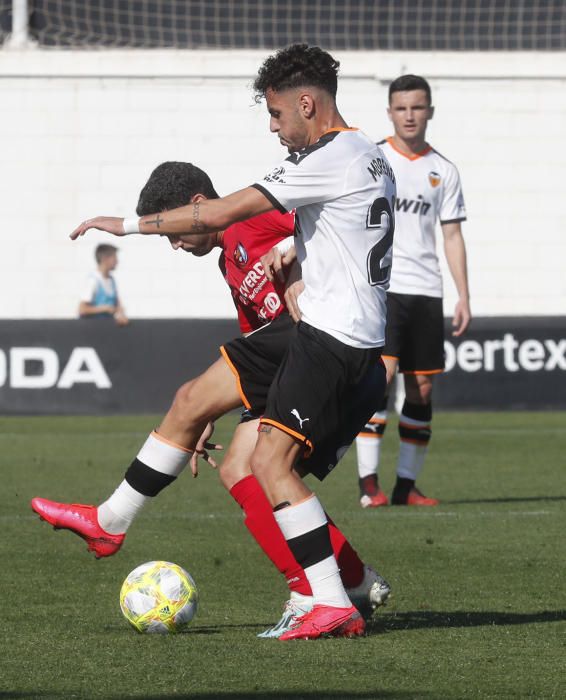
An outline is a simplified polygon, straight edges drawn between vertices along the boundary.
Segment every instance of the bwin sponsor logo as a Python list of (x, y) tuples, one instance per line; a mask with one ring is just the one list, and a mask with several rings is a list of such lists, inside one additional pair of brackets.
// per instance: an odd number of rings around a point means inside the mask
[(425, 202), (422, 195), (418, 195), (417, 200), (402, 198), (396, 198), (395, 208), (397, 212), (402, 212), (414, 214), (426, 215), (431, 207), (431, 203)]

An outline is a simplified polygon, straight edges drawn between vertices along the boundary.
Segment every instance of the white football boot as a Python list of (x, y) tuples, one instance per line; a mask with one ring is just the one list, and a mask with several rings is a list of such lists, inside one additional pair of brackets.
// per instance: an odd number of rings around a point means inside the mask
[(294, 591), (291, 591), (289, 600), (285, 603), (283, 613), (281, 619), (272, 627), (257, 635), (260, 638), (279, 638), (285, 632), (289, 630), (294, 623), (296, 618), (299, 617), (312, 610), (313, 604), (313, 597), (303, 595)]
[(391, 593), (391, 588), (387, 581), (370, 566), (364, 565), (364, 576), (362, 582), (356, 587), (346, 589), (348, 596), (353, 604), (367, 621), (378, 607), (385, 605)]

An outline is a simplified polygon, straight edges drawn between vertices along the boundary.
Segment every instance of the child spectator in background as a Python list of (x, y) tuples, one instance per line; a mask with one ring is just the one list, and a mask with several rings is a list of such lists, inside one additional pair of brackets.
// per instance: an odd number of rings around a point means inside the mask
[(121, 326), (129, 324), (129, 320), (125, 314), (118, 295), (116, 283), (111, 273), (118, 266), (117, 247), (109, 244), (100, 244), (95, 251), (95, 257), (97, 264), (97, 270), (90, 275), (80, 299), (79, 310), (79, 318), (94, 319), (109, 318), (113, 317), (116, 323)]

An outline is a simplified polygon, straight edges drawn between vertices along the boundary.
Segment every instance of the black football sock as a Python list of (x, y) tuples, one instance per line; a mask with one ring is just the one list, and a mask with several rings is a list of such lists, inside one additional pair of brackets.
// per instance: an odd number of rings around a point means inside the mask
[(411, 479), (401, 477), (397, 477), (396, 483), (394, 487), (391, 500), (392, 504), (397, 505), (407, 504), (407, 502), (410, 491), (414, 488), (415, 481)]

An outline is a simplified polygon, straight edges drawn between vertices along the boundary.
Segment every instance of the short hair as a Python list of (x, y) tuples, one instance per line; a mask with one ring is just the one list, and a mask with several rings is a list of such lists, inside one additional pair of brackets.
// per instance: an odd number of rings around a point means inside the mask
[(306, 44), (294, 44), (277, 52), (266, 59), (259, 69), (258, 74), (253, 84), (255, 95), (255, 101), (259, 102), (265, 96), (268, 89), (278, 92), (291, 88), (312, 86), (321, 88), (335, 98), (337, 90), (337, 77), (340, 63), (327, 52), (316, 46), (310, 46)]
[(201, 169), (191, 163), (172, 161), (161, 163), (154, 169), (140, 193), (136, 213), (141, 216), (168, 210), (187, 205), (195, 194), (201, 194), (210, 199), (219, 198), (208, 175)]
[(117, 247), (110, 244), (101, 244), (96, 247), (95, 252), (95, 258), (97, 263), (100, 264), (103, 259), (113, 256), (118, 251)]
[(392, 95), (396, 92), (406, 91), (423, 90), (426, 94), (429, 106), (432, 104), (431, 91), (430, 85), (423, 77), (411, 74), (407, 74), (399, 77), (389, 84), (389, 103), (391, 103)]

